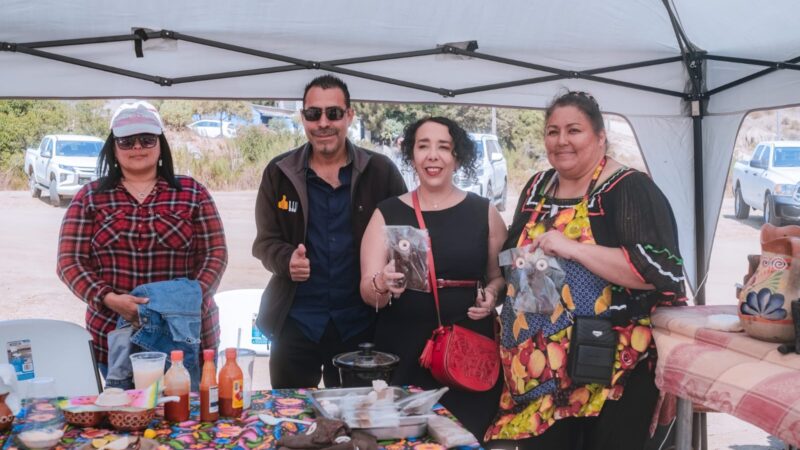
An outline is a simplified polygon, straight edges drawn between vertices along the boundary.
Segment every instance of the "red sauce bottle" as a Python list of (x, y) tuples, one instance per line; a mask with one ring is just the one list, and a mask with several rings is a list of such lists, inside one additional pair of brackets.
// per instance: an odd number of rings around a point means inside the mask
[(199, 388), (200, 402), (200, 420), (203, 422), (215, 422), (219, 417), (219, 392), (216, 375), (216, 369), (214, 361), (215, 351), (212, 349), (205, 349), (203, 352), (204, 366), (203, 364), (202, 375)]
[(188, 420), (190, 415), (189, 402), (189, 397), (191, 382), (189, 373), (183, 364), (183, 360), (184, 356), (182, 350), (173, 350), (171, 353), (171, 361), (172, 365), (165, 375), (164, 379), (165, 389), (165, 396), (178, 396), (181, 400), (177, 402), (169, 402), (165, 403), (164, 410), (165, 419), (170, 422), (182, 422)]
[(237, 352), (237, 348), (227, 348), (225, 352), (226, 358), (226, 362), (219, 374), (219, 412), (221, 417), (235, 418), (239, 418), (243, 410), (243, 373), (236, 362)]

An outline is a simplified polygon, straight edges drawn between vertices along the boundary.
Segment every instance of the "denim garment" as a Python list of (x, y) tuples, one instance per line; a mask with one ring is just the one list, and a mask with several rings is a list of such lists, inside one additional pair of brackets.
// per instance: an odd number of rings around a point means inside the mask
[(101, 372), (105, 381), (106, 388), (113, 387), (125, 390), (134, 388), (133, 379), (132, 366), (129, 358), (130, 354), (135, 352), (131, 343), (131, 338), (133, 331), (132, 325), (120, 318), (117, 323), (117, 328), (108, 333), (108, 365), (104, 368), (98, 363), (98, 368)]
[(190, 373), (193, 391), (198, 390), (200, 378), (200, 367), (199, 363), (202, 292), (199, 282), (183, 278), (173, 280), (150, 283), (138, 286), (132, 291), (131, 295), (148, 298), (149, 302), (138, 306), (141, 328), (133, 330), (129, 323), (120, 317), (117, 330), (109, 334), (109, 375), (106, 385), (124, 388), (131, 379), (125, 375), (132, 374), (129, 357), (135, 346), (145, 351), (156, 351), (168, 354), (173, 350), (182, 350), (184, 354), (184, 365)]

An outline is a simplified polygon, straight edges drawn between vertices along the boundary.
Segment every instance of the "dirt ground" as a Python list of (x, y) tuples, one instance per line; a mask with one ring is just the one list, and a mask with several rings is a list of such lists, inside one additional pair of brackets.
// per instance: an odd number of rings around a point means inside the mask
[[(0, 319), (43, 318), (66, 320), (84, 325), (84, 304), (75, 298), (57, 277), (55, 271), (56, 246), (60, 224), (66, 208), (53, 208), (44, 200), (32, 199), (26, 191), (5, 191), (0, 193), (0, 273)], [(759, 253), (758, 230), (761, 224), (761, 216), (757, 214), (744, 222), (734, 219), (731, 199), (726, 199), (719, 221), (706, 287), (708, 304), (735, 304), (734, 284), (740, 281), (746, 269), (746, 254)], [(250, 253), (250, 247), (255, 234), (253, 211), (256, 192), (217, 192), (213, 194), (224, 223), (229, 251), (229, 263), (218, 291), (249, 288), (264, 288), (270, 275)], [(779, 448), (776, 440), (757, 428), (723, 414), (710, 414), (709, 419), (709, 449), (734, 448), (738, 450)], [(254, 379), (254, 388), (265, 388), (269, 386), (266, 358), (259, 358)], [(515, 204), (516, 196), (509, 193), (509, 205)], [(512, 214), (508, 212), (503, 215), (509, 222)]]

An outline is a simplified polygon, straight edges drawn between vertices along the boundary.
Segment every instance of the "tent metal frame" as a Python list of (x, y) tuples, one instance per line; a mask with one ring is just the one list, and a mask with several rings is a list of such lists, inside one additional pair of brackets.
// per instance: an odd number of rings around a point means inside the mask
[[(477, 52), (477, 41), (469, 41), (465, 47), (452, 44), (439, 45), (434, 48), (325, 61), (312, 61), (202, 38), (168, 30), (135, 30), (130, 34), (22, 43), (0, 42), (0, 51), (15, 52), (155, 83), (165, 87), (188, 83), (303, 70), (322, 70), (427, 92), (451, 98), (468, 94), (543, 83), (567, 79), (580, 79), (680, 98), (686, 102), (688, 116), (692, 117), (694, 150), (696, 281), (695, 304), (705, 304), (706, 262), (704, 208), (702, 121), (709, 98), (714, 95), (779, 70), (800, 70), (800, 56), (786, 61), (773, 61), (708, 54), (691, 43), (684, 32), (670, 0), (662, 0), (670, 18), (681, 52), (678, 56), (577, 71), (561, 69), (520, 60), (496, 56)], [(212, 73), (172, 78), (134, 71), (67, 56), (43, 50), (51, 48), (132, 41), (138, 57), (142, 55), (141, 48), (142, 42), (150, 39), (181, 40), (218, 49), (235, 52), (284, 63), (284, 65), (245, 70)], [(448, 54), (482, 60), (547, 73), (536, 77), (456, 89), (431, 86), (344, 67), (349, 65), (427, 56)], [(648, 85), (617, 80), (603, 75), (616, 72), (678, 62), (682, 62), (690, 77), (684, 93)], [(706, 86), (705, 79), (706, 61), (719, 61), (765, 67), (764, 69), (710, 90)]]

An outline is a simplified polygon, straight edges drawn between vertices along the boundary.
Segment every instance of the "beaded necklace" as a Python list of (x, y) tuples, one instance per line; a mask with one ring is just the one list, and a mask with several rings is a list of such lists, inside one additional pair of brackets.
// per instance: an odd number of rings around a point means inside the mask
[(546, 185), (540, 188), (541, 196), (528, 222), (525, 226), (518, 240), (517, 246), (521, 247), (529, 243), (540, 235), (553, 228), (564, 226), (562, 233), (570, 239), (578, 239), (590, 225), (588, 217), (588, 205), (589, 197), (597, 182), (608, 160), (604, 155), (594, 170), (591, 180), (581, 201), (576, 205), (559, 212), (556, 205), (551, 205), (550, 214), (542, 218), (542, 210), (547, 196), (555, 194), (558, 184), (558, 174), (556, 173), (549, 189), (545, 190)]

